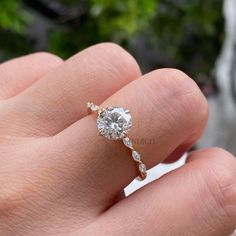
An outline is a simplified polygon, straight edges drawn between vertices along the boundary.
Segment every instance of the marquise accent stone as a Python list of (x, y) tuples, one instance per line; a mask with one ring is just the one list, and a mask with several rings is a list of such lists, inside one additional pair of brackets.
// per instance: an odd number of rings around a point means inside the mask
[(141, 163), (140, 165), (139, 163), (139, 168), (140, 172), (145, 174), (147, 169), (145, 164)]
[(141, 160), (141, 156), (137, 151), (133, 150), (132, 152), (132, 156), (135, 161), (140, 161)]
[(132, 142), (130, 138), (126, 137), (124, 139), (123, 137), (123, 142), (126, 147), (131, 148), (132, 148)]

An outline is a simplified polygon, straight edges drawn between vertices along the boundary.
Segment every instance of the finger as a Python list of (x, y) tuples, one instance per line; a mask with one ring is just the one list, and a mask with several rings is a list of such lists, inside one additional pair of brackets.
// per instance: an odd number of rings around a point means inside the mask
[[(170, 69), (164, 69), (152, 72), (134, 81), (123, 88), (107, 100), (102, 106), (103, 107), (110, 105), (125, 107), (131, 110), (133, 126), (130, 135), (134, 143), (134, 148), (141, 153), (143, 162), (146, 163), (149, 168), (161, 162), (181, 146), (188, 146), (196, 140), (201, 134), (206, 122), (207, 114), (207, 104), (202, 94), (194, 82), (181, 71)], [(53, 156), (55, 155), (60, 164), (66, 171), (67, 175), (80, 180), (80, 189), (87, 201), (99, 203), (103, 202), (106, 208), (115, 197), (133, 178), (137, 176), (137, 171), (130, 154), (121, 142), (111, 141), (104, 138), (98, 135), (95, 116), (91, 115), (77, 122), (53, 138), (51, 144), (54, 151)]]
[(236, 230), (230, 235), (232, 236), (236, 236)]
[[(18, 97), (12, 102), (11, 109), (8, 113), (13, 114), (17, 119), (14, 123), (25, 127), (26, 135), (47, 136), (54, 135), (70, 125), (87, 114), (87, 109), (85, 105), (89, 99), (99, 103), (104, 100), (126, 84), (140, 75), (140, 71), (138, 66), (133, 57), (120, 47), (114, 44), (108, 43), (104, 43), (89, 48), (79, 53), (68, 60), (55, 70), (48, 74), (33, 86)], [(27, 117), (24, 115), (27, 111)]]
[(43, 52), (39, 52), (41, 53), (36, 53), (8, 61), (0, 65), (0, 99), (7, 99), (12, 97), (20, 93), (42, 77), (44, 75), (62, 63), (62, 59), (54, 55)]
[[(103, 235), (133, 235), (151, 235), (167, 236), (172, 235), (205, 236), (228, 236), (234, 231), (236, 224), (236, 159), (230, 154), (223, 150), (216, 148), (194, 152), (191, 157), (195, 161), (190, 162), (183, 167), (172, 172), (164, 176), (158, 180), (138, 191), (114, 206), (103, 215), (100, 218), (91, 230), (95, 232), (97, 227), (104, 229)], [(109, 228), (104, 226), (109, 224)]]

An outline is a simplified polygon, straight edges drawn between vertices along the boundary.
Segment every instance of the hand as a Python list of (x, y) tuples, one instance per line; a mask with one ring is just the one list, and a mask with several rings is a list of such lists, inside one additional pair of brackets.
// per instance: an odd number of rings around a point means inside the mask
[(236, 226), (236, 160), (230, 153), (218, 148), (214, 148), (193, 152), (184, 166), (162, 177), (126, 198), (121, 194), (123, 189), (137, 174), (134, 164), (121, 142), (110, 141), (98, 135), (95, 115), (87, 115), (86, 104), (89, 100), (103, 106), (116, 105), (131, 109), (133, 123), (130, 137), (134, 139), (154, 140), (154, 142), (144, 144), (138, 142), (134, 145), (140, 152), (149, 169), (162, 161), (170, 161), (180, 157), (201, 135), (207, 119), (207, 102), (194, 82), (182, 72), (174, 69), (160, 69), (142, 76), (140, 70), (134, 59), (126, 52), (115, 44), (104, 43), (82, 51), (65, 62), (55, 56), (45, 53), (38, 53), (13, 60), (0, 65), (0, 232), (1, 236), (40, 236), (117, 235), (200, 236), (219, 236), (230, 235)]

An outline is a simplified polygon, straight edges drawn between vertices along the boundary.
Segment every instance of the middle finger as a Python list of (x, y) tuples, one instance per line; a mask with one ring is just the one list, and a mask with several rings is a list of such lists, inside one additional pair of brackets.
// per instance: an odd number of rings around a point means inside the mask
[(6, 132), (9, 136), (10, 130), (15, 135), (30, 136), (35, 136), (39, 137), (55, 135), (63, 130), (71, 124), (87, 115), (85, 104), (89, 97), (98, 103), (102, 102), (126, 84), (140, 76), (140, 70), (136, 62), (133, 57), (120, 47), (114, 44), (108, 43), (103, 43), (91, 47), (80, 52), (63, 63), (59, 67), (47, 74), (33, 85), (17, 96), (7, 101), (4, 106), (0, 121), (4, 123), (4, 128), (0, 130), (2, 134), (7, 126)]

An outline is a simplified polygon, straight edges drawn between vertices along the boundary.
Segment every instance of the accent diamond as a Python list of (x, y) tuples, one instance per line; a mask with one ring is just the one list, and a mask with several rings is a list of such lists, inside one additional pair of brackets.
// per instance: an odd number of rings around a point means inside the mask
[(123, 138), (123, 141), (124, 145), (128, 147), (128, 148), (132, 148), (132, 142), (128, 137), (124, 137), (126, 138)]
[(141, 156), (140, 155), (137, 151), (133, 150), (132, 152), (132, 156), (135, 161), (140, 161), (141, 160)]
[(87, 105), (87, 109), (88, 107), (91, 111), (95, 112), (99, 110), (99, 106), (98, 106), (93, 103), (88, 102)]
[(139, 168), (140, 172), (145, 173), (146, 173), (146, 165), (142, 163), (139, 165)]
[(97, 119), (97, 124), (100, 134), (109, 139), (115, 140), (120, 139), (122, 139), (130, 130), (132, 125), (130, 111), (120, 107), (108, 107), (100, 112)]
[(87, 105), (89, 109), (90, 107), (91, 111), (98, 111), (99, 110), (99, 106), (96, 105), (92, 103), (88, 103)]

